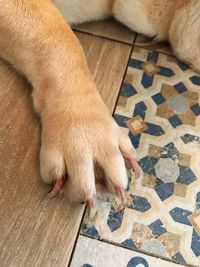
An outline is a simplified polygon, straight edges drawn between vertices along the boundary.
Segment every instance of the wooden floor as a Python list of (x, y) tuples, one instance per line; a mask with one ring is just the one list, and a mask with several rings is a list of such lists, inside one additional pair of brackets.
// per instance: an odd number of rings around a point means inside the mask
[[(0, 177), (0, 267), (37, 266), (50, 266), (57, 267), (68, 266), (79, 228), (84, 211), (84, 207), (79, 205), (68, 203), (66, 199), (61, 195), (54, 199), (47, 199), (48, 186), (41, 182), (39, 172), (39, 163), (38, 159), (40, 144), (40, 121), (32, 109), (31, 92), (30, 86), (19, 76), (4, 62), (0, 60)], [(111, 112), (113, 111), (132, 48), (133, 34), (128, 31), (124, 37), (115, 29), (114, 33), (110, 29), (110, 36), (108, 31), (104, 32), (103, 28), (98, 27), (98, 32), (94, 35), (91, 34), (90, 26), (85, 28), (76, 33), (82, 44), (86, 54), (90, 70), (98, 86), (100, 92)], [(100, 38), (96, 35), (104, 35)], [(109, 39), (115, 38), (115, 42)]]

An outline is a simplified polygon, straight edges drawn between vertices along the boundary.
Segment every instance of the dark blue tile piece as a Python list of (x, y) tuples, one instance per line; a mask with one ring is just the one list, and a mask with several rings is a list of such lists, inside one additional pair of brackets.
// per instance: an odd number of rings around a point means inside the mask
[(178, 64), (181, 70), (185, 71), (185, 70), (189, 69), (189, 66), (186, 64), (180, 61), (178, 61)]
[(120, 228), (123, 218), (124, 214), (124, 209), (123, 209), (120, 211), (116, 212), (113, 207), (112, 205), (107, 221), (107, 224), (109, 227), (111, 231), (112, 232), (113, 232), (118, 229)]
[(161, 66), (159, 66), (160, 71), (159, 71), (158, 75), (159, 74), (166, 77), (171, 77), (175, 75), (174, 71), (169, 68)]
[(145, 132), (147, 134), (149, 134), (153, 136), (160, 136), (164, 134), (166, 132), (158, 125), (157, 125), (150, 123), (146, 123), (146, 124), (148, 128)]
[(178, 263), (181, 264), (186, 264), (186, 262), (181, 253), (179, 252), (176, 253), (176, 254), (172, 256), (172, 259)]
[(170, 118), (169, 119), (170, 124), (175, 128), (180, 125), (182, 124), (182, 122), (177, 115), (175, 115)]
[(131, 58), (128, 65), (131, 67), (138, 69), (142, 69), (142, 64), (145, 62), (135, 59), (133, 59)]
[(163, 147), (161, 153), (161, 157), (164, 158), (168, 158), (177, 159), (179, 155), (179, 153), (177, 149), (173, 143), (172, 142), (168, 144)]
[(116, 114), (114, 114), (113, 117), (118, 125), (125, 128), (129, 128), (128, 127), (126, 123), (126, 121), (130, 119), (129, 117), (128, 119), (128, 117)]
[(200, 76), (194, 76), (189, 79), (191, 80), (193, 84), (198, 85), (200, 86)]
[(144, 258), (140, 257), (135, 257), (131, 259), (130, 260), (128, 263), (127, 267), (135, 267), (139, 266), (146, 267), (150, 267), (148, 263)]
[(163, 183), (158, 186), (156, 186), (155, 190), (162, 201), (163, 201), (173, 195), (173, 191), (171, 187), (167, 184), (165, 183)]
[[(158, 159), (148, 156), (147, 156), (143, 158), (139, 161), (139, 163), (143, 171), (144, 172), (150, 174), (154, 174), (155, 174), (155, 170), (154, 168), (156, 164), (158, 161)], [(154, 172), (152, 173), (152, 169)]]
[(174, 183), (166, 183), (173, 193), (174, 189)]
[(194, 141), (198, 141), (199, 137), (189, 134), (185, 134), (184, 136), (181, 136), (181, 138), (185, 144), (186, 144), (190, 143)]
[(196, 210), (200, 210), (200, 192), (198, 192), (196, 198)]
[(138, 148), (140, 140), (141, 134), (140, 134), (136, 136), (134, 136), (130, 131), (128, 135), (130, 139), (132, 144), (135, 149)]
[(189, 220), (188, 221), (188, 216), (189, 216), (193, 213), (187, 210), (182, 209), (177, 207), (170, 211), (170, 214), (174, 221), (183, 224), (190, 226), (191, 226), (191, 224)]
[(193, 229), (192, 242), (191, 247), (196, 257), (199, 257), (200, 255), (200, 235), (198, 235), (196, 231), (194, 230), (196, 229)]
[(81, 233), (87, 236), (93, 237), (97, 239), (100, 239), (100, 236), (98, 232), (94, 226), (86, 225), (88, 224), (83, 224), (81, 228)]
[(186, 91), (187, 91), (187, 89), (185, 85), (181, 82), (179, 83), (174, 86), (178, 93), (180, 93), (180, 94)]
[(198, 104), (194, 104), (191, 108), (191, 109), (196, 116), (200, 115), (200, 105)]
[(93, 266), (89, 264), (85, 264), (80, 267), (93, 267)]
[(159, 219), (155, 221), (149, 225), (150, 230), (151, 228), (152, 234), (156, 237), (158, 237), (163, 234), (167, 232), (166, 228), (165, 228), (162, 223)]
[(185, 166), (180, 165), (180, 175), (177, 180), (178, 183), (180, 183), (188, 185), (190, 184), (197, 179), (195, 175), (194, 174), (191, 169)]
[(157, 63), (159, 54), (157, 53), (159, 52), (154, 51), (150, 51), (149, 53), (148, 51), (147, 60), (148, 61), (152, 60), (156, 63)]
[(133, 249), (137, 249), (137, 248), (133, 240), (131, 239), (127, 239), (121, 243), (124, 247), (130, 248)]
[(152, 76), (145, 74), (147, 73), (143, 73), (143, 74), (142, 78), (141, 83), (144, 87), (146, 89), (147, 89), (152, 86), (154, 78), (154, 75), (150, 75)]
[(156, 178), (156, 184), (155, 188), (156, 188), (161, 185), (163, 184), (167, 185), (167, 188), (171, 190), (172, 193), (174, 190), (174, 183), (165, 183), (161, 180), (158, 178)]
[(128, 83), (124, 83), (121, 88), (120, 95), (127, 97), (133, 96), (138, 93), (137, 92), (136, 90), (132, 85)]
[(147, 108), (146, 104), (142, 101), (140, 102), (135, 105), (135, 108), (133, 114), (135, 116), (139, 115), (137, 116), (140, 116), (144, 121), (145, 117), (145, 116)]
[(157, 105), (159, 105), (166, 101), (162, 94), (160, 93), (158, 93), (153, 96), (152, 97), (152, 98)]
[(130, 204), (127, 206), (128, 208), (143, 212), (144, 212), (150, 209), (151, 207), (151, 206), (149, 202), (146, 198), (139, 196), (133, 195), (131, 194), (130, 196), (132, 200), (132, 204)]

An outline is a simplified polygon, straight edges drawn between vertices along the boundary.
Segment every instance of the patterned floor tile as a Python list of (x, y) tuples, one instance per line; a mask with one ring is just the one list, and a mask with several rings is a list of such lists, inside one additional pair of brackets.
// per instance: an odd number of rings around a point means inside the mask
[(137, 180), (131, 171), (128, 172), (130, 182), (126, 203), (121, 203), (120, 199), (114, 198), (112, 202), (97, 201), (98, 210), (92, 215), (86, 214), (81, 230), (82, 234), (116, 243), (123, 246), (171, 259), (180, 264), (192, 264), (200, 267), (200, 107), (199, 103), (200, 91), (200, 77), (185, 65), (171, 56), (137, 47), (134, 50), (130, 60), (126, 76), (122, 86), (114, 118), (131, 140), (136, 149), (142, 173)]
[(88, 33), (107, 38), (117, 41), (119, 41), (124, 42), (129, 44), (133, 44), (136, 34), (112, 18), (109, 18), (104, 20), (98, 21), (90, 22), (78, 25), (74, 25), (73, 28), (74, 30), (78, 30), (83, 32)]
[(136, 46), (151, 50), (157, 51), (165, 54), (172, 55), (173, 55), (173, 53), (172, 49), (171, 49), (169, 44), (164, 42), (159, 42), (149, 38), (142, 35), (138, 34), (136, 38), (135, 46), (136, 44)]
[(182, 266), (171, 262), (166, 261), (153, 257), (148, 256), (140, 253), (134, 252), (124, 248), (117, 247), (113, 245), (85, 237), (79, 236), (73, 259), (70, 267), (162, 267), (180, 267)]

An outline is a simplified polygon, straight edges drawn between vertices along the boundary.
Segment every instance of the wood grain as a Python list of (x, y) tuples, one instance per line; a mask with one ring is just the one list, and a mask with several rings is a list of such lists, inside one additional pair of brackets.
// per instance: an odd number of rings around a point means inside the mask
[[(56, 199), (49, 199), (47, 196), (48, 186), (42, 183), (40, 179), (38, 158), (40, 143), (40, 121), (32, 109), (31, 92), (30, 85), (11, 68), (4, 62), (0, 60), (0, 118), (1, 122), (0, 127), (0, 266), (4, 267), (33, 266), (47, 266), (60, 267), (68, 265), (71, 254), (80, 224), (84, 209), (83, 206), (70, 203), (60, 194)], [(83, 34), (77, 34), (84, 47), (91, 71), (93, 76), (97, 82), (99, 89), (111, 111), (113, 109), (128, 59), (131, 47), (123, 45)]]
[(131, 50), (131, 46), (123, 44), (113, 41), (103, 39), (98, 37), (94, 37), (86, 34), (80, 33), (76, 33), (84, 49), (90, 70), (96, 82), (98, 88), (100, 92), (103, 99), (108, 106), (111, 111), (113, 111), (118, 94), (121, 85), (128, 61)]
[(123, 25), (112, 18), (109, 18), (104, 20), (91, 22), (85, 23), (78, 25), (74, 25), (73, 28), (74, 29), (78, 30), (85, 33), (89, 33), (94, 35), (103, 37), (122, 42), (129, 44), (133, 44), (135, 39), (136, 34)]

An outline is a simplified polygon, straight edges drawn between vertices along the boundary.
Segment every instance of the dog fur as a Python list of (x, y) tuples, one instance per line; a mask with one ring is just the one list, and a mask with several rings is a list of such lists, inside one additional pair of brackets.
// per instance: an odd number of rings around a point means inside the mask
[(69, 0), (54, 0), (55, 5), (60, 9), (69, 24), (77, 24), (88, 21), (101, 19), (110, 16), (112, 16), (132, 30), (135, 31), (159, 41), (169, 41), (177, 57), (189, 64), (194, 70), (200, 73), (200, 0), (119, 0), (77, 0), (73, 1)]
[(42, 142), (40, 156), (41, 177), (48, 184), (54, 183), (53, 195), (57, 193), (63, 185), (63, 177), (67, 176), (64, 186), (65, 193), (69, 199), (81, 202), (86, 200), (91, 208), (94, 204), (94, 200), (97, 193), (108, 191), (123, 196), (128, 183), (124, 161), (125, 159), (139, 173), (139, 168), (136, 161), (135, 152), (128, 137), (123, 134), (109, 113), (98, 92), (89, 72), (82, 47), (67, 23), (73, 24), (102, 18), (112, 15), (128, 27), (159, 40), (169, 40), (178, 57), (190, 63), (198, 72), (200, 68), (199, 60), (200, 50), (199, 44), (200, 38), (199, 0), (118, 0), (114, 1), (104, 0), (55, 0), (54, 2), (64, 15), (66, 20), (61, 15), (52, 2), (48, 0), (0, 0), (0, 57), (12, 64), (15, 69), (25, 75), (32, 85), (33, 89), (32, 97), (35, 110), (40, 115), (42, 123)]

